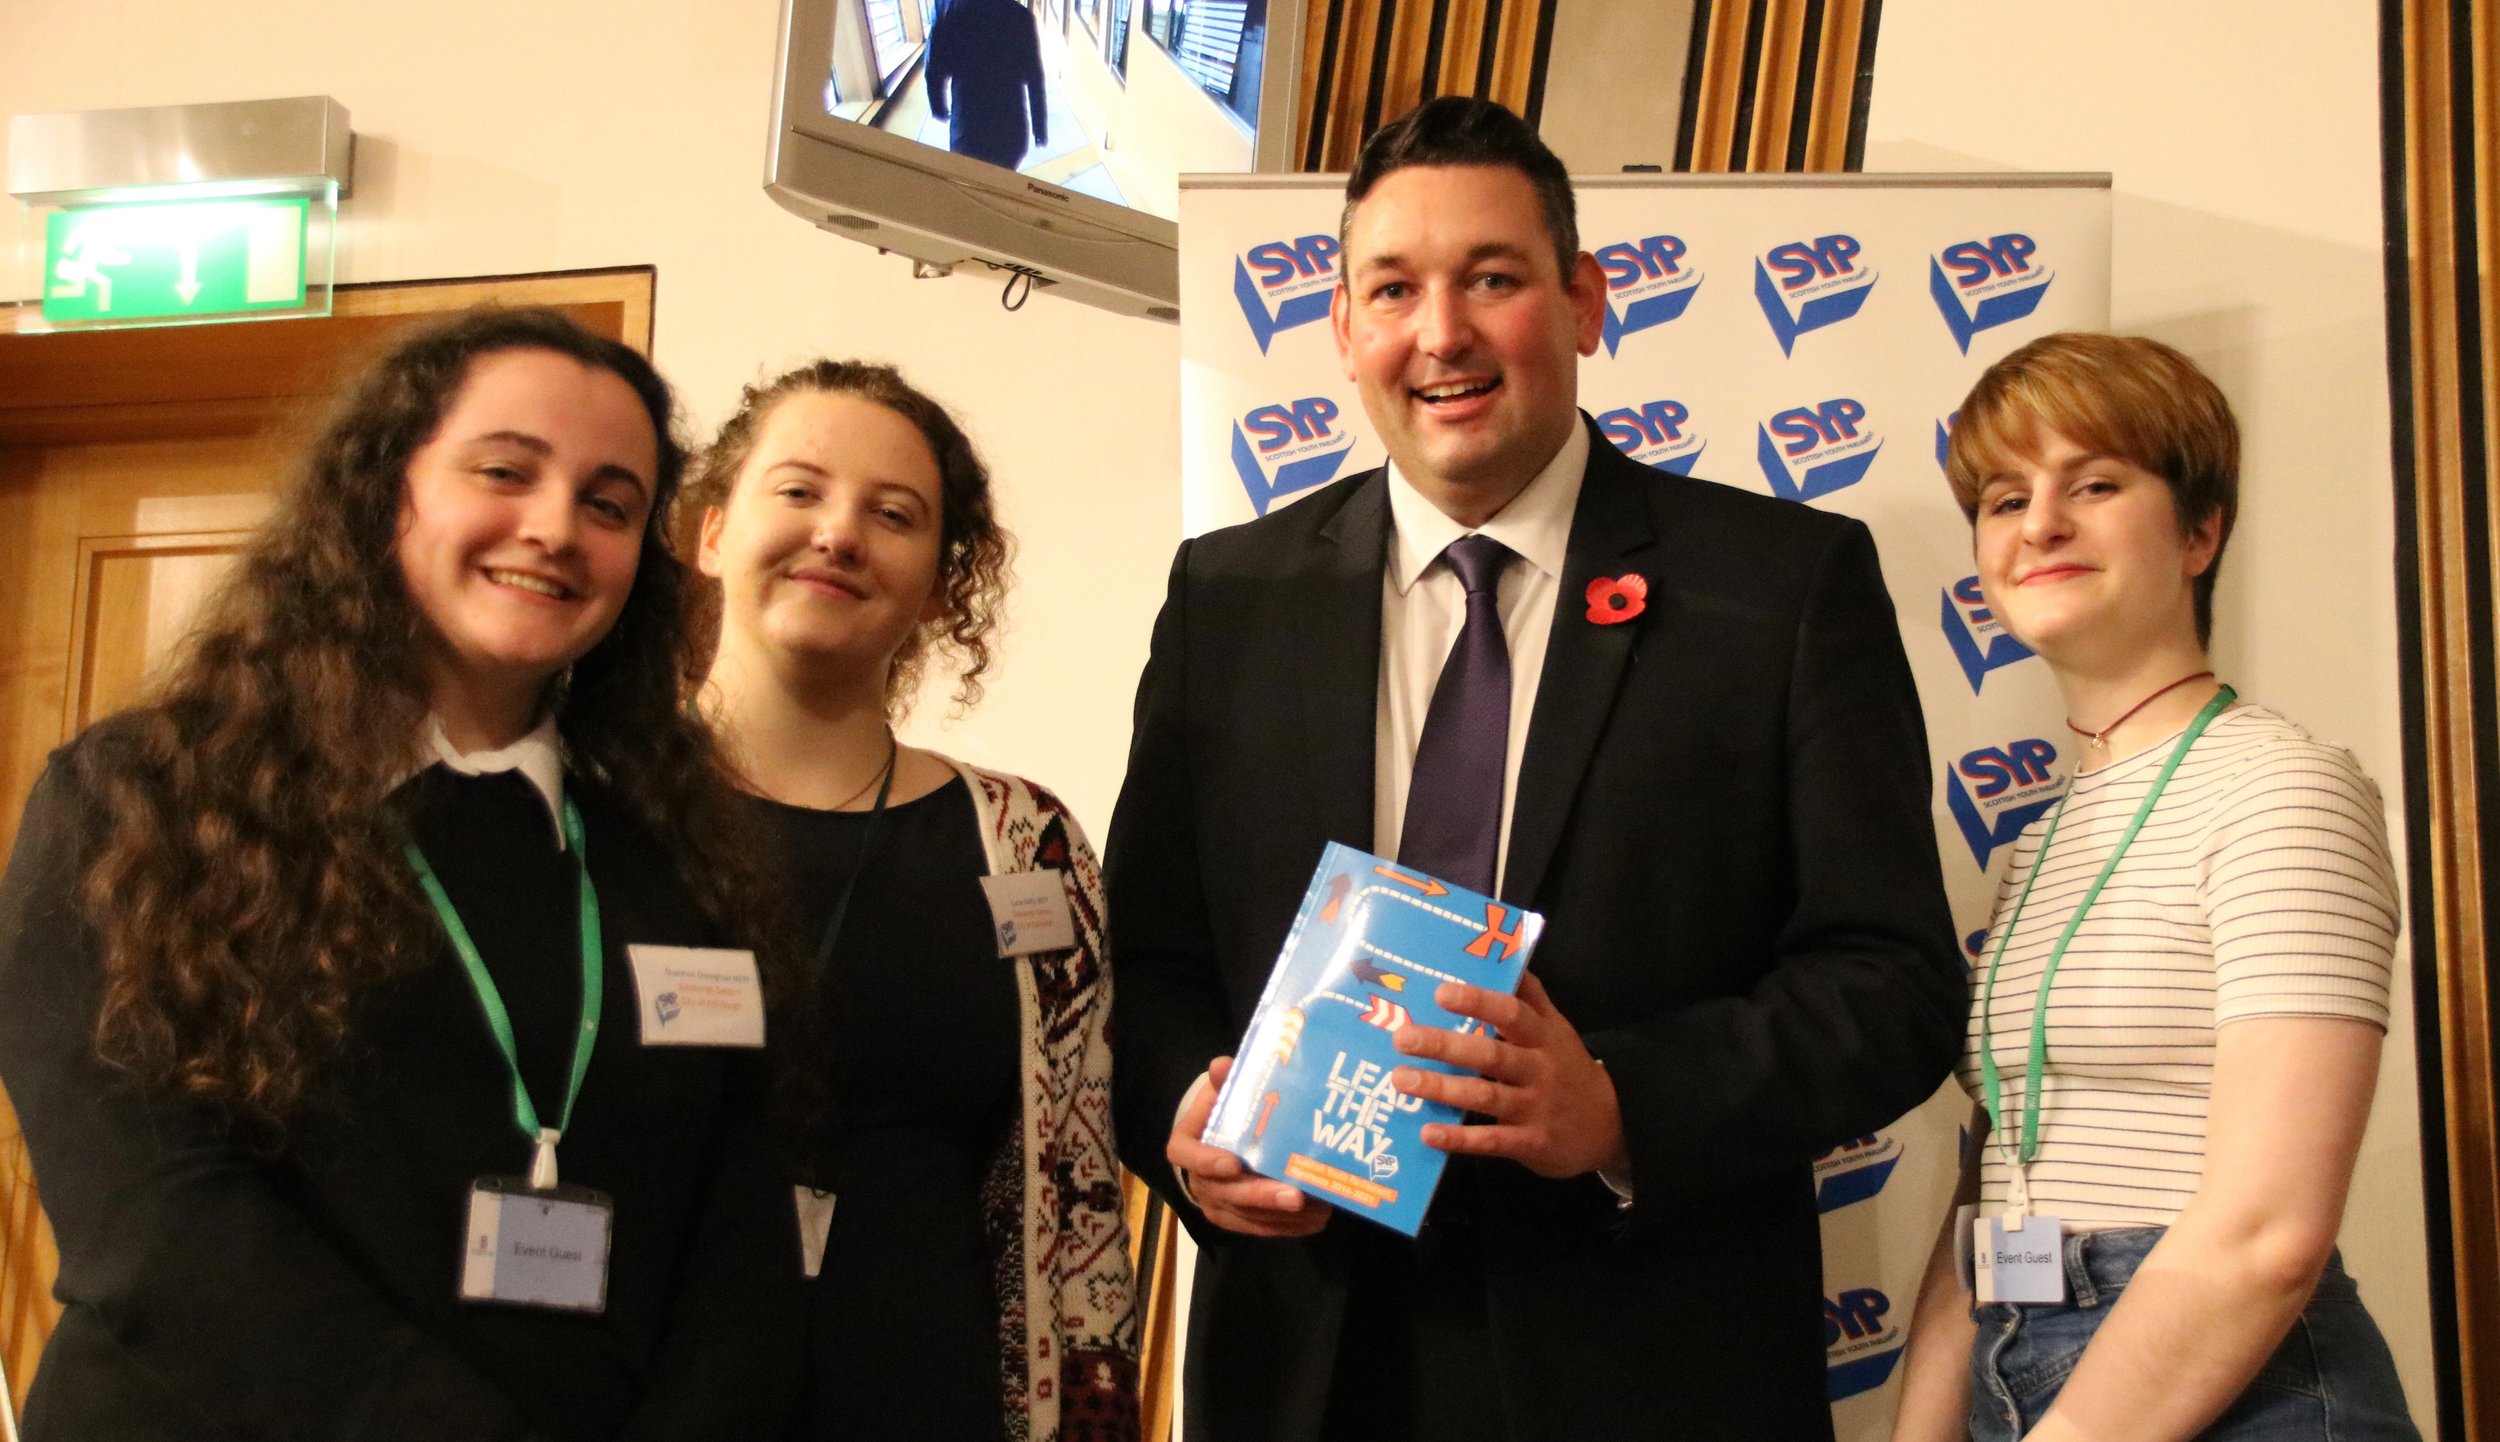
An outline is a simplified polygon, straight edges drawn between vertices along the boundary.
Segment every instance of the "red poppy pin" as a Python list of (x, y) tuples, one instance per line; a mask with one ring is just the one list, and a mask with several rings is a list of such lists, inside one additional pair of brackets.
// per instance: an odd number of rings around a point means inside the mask
[(1639, 616), (1645, 608), (1648, 587), (1645, 577), (1635, 572), (1615, 578), (1598, 577), (1590, 583), (1585, 593), (1588, 604), (1587, 619), (1595, 624), (1608, 625), (1629, 621)]

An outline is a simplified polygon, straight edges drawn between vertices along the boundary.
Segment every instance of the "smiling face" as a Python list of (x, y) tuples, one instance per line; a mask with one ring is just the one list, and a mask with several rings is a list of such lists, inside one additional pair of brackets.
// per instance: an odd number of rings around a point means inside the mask
[(2198, 649), (2193, 580), (2212, 564), (2219, 544), (2219, 516), (2184, 535), (2171, 488), (2161, 477), (2133, 463), (2088, 451), (2054, 430), (2041, 427), (2028, 454), (2008, 462), (1983, 480), (1974, 525), (1974, 548), (1982, 590), (1994, 613), (2016, 638), (2060, 667), (2095, 667), (2171, 647)]
[(1366, 411), (1400, 473), (1443, 511), (1471, 526), (1491, 518), (1549, 462), (1576, 423), (1577, 357), (1593, 353), (1602, 335), (1603, 281), (1593, 259), (1582, 253), (1568, 276), (1562, 274), (1534, 187), (1524, 174), (1507, 166), (1423, 166), (1395, 170), (1379, 181), (1354, 209), (1343, 252), (1344, 282), (1334, 297), (1331, 320), (1346, 376), (1357, 383)]
[(701, 572), (722, 582), (722, 646), (761, 649), (785, 664), (834, 669), (881, 691), (895, 657), (916, 630), (943, 611), (937, 587), (943, 514), (939, 467), (931, 446), (912, 422), (884, 405), (844, 392), (804, 391), (782, 400), (765, 416), (724, 506), (706, 512), (697, 560)]
[(493, 351), (475, 358), (432, 434), (411, 456), (406, 472), (395, 555), (412, 601), (426, 626), (423, 649), (438, 713), (468, 712), (481, 704), (496, 713), (527, 715), (555, 675), (591, 649), (613, 626), (633, 586), (659, 458), (652, 422), (633, 389), (618, 375), (548, 350)]

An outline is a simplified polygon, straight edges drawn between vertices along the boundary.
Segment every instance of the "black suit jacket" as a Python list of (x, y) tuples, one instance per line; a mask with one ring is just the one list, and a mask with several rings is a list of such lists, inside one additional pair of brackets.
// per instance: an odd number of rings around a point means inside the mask
[[(1624, 1211), (1595, 1176), (1552, 1182), (1507, 1161), (1459, 1159), (1428, 1224), (1482, 1268), (1502, 1394), (1514, 1438), (1828, 1439), (1814, 1156), (1887, 1124), (1934, 1092), (1962, 1039), (1966, 988), (1937, 864), (1922, 717), (1870, 535), (1858, 521), (1637, 465), (1594, 435), (1515, 799), (1503, 895), (1549, 918), (1533, 967), (1618, 1087), (1637, 1203)], [(1210, 1227), (1180, 1195), (1162, 1151), (1178, 1103), (1210, 1057), (1235, 1050), (1325, 841), (1370, 847), (1382, 573), (1390, 521), (1385, 472), (1374, 470), (1260, 520), (1182, 544), (1138, 696), (1131, 762), (1109, 838), (1110, 909), (1118, 974), (1115, 1079), (1124, 1158), (1172, 1199), (1204, 1248), (1193, 1307), (1188, 1393), (1193, 1439), (1310, 1437), (1327, 1396), (1349, 1261), (1356, 1249), (1409, 1243), (1350, 1215), (1308, 1241), (1252, 1241)], [(1633, 573), (1648, 581), (1646, 610), (1628, 623), (1593, 624), (1583, 595), (1592, 579)]]

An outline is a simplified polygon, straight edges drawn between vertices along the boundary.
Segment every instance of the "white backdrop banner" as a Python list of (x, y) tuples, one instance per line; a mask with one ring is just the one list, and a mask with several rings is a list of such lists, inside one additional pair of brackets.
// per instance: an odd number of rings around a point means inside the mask
[[(2039, 334), (2108, 324), (2110, 208), (2107, 176), (1958, 177), (1595, 177), (1576, 180), (1582, 244), (1598, 258), (1608, 289), (1603, 346), (1580, 367), (1580, 399), (1610, 441), (1642, 463), (1858, 517), (1872, 528), (1923, 701), (1937, 780), (1936, 829), (1946, 883), (1967, 952), (1976, 952), (2003, 849), (2059, 789), (2068, 759), (2059, 706), (2044, 667), (1994, 622), (1976, 588), (1968, 530), (1940, 467), (1953, 409), (1987, 364)], [(1185, 178), (1181, 206), (1184, 527), (1189, 535), (1251, 519), (1384, 458), (1329, 335), (1342, 177)], [(1894, 1381), (1920, 1276), (1950, 1198), (1966, 1101), (1951, 1085), (1919, 1111), (1816, 1161), (1824, 1228), (1828, 1388), (1842, 1442), (1878, 1442), (1889, 1435)]]

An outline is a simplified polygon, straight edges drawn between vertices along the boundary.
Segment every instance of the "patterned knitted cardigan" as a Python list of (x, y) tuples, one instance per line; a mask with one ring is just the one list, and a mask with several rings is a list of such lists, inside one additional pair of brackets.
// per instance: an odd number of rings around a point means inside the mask
[(1109, 1027), (1111, 1000), (1102, 884), (1097, 859), (1073, 817), (1052, 793), (1023, 779), (950, 761), (972, 790), (990, 874), (1060, 870), (1078, 938), (1072, 949), (1027, 954), (1015, 969), (1022, 1026), (1019, 1126), (992, 1159), (982, 1185), (982, 1207), (1000, 1307), (1001, 1379), (1009, 1442), (1135, 1442), (1140, 1428), (1137, 1392), (1139, 1336), (1119, 1168), (1112, 1145)]

